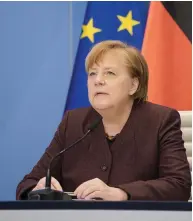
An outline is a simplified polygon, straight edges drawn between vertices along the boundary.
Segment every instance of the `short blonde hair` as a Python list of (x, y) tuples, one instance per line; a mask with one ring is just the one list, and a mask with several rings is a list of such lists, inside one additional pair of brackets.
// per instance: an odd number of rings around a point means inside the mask
[(110, 40), (106, 40), (108, 41), (103, 41), (95, 45), (88, 54), (86, 58), (85, 65), (86, 71), (88, 72), (91, 67), (95, 64), (102, 60), (103, 55), (108, 51), (113, 49), (119, 49), (123, 51), (125, 55), (124, 57), (126, 61), (126, 65), (128, 66), (128, 70), (130, 74), (131, 72), (132, 77), (136, 77), (139, 81), (139, 85), (137, 90), (133, 96), (134, 99), (138, 99), (144, 101), (148, 100), (147, 99), (148, 83), (148, 76), (149, 76), (147, 63), (142, 55), (139, 51), (138, 49), (120, 41)]

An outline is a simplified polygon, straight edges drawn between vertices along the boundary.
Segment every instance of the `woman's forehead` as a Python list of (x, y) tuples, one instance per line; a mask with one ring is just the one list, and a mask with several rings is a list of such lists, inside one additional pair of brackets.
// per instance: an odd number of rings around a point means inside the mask
[(104, 67), (105, 69), (109, 69), (114, 67), (115, 69), (118, 66), (123, 65), (125, 64), (126, 58), (122, 52), (109, 51), (107, 52), (94, 61), (92, 65), (91, 64), (90, 69), (95, 69), (100, 67)]

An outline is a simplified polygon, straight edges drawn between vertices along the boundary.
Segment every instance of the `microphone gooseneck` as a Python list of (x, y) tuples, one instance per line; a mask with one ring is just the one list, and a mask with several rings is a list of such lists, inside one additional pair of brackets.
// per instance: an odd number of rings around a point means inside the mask
[(65, 149), (64, 149), (52, 158), (49, 165), (47, 172), (46, 179), (45, 188), (51, 188), (51, 171), (52, 163), (60, 156), (65, 152), (71, 148), (85, 138), (91, 131), (91, 129), (89, 129), (84, 135), (71, 145)]
[(59, 191), (51, 189), (51, 170), (53, 162), (60, 156), (65, 152), (72, 148), (73, 147), (78, 143), (82, 141), (88, 134), (96, 128), (101, 121), (101, 118), (95, 122), (90, 126), (85, 134), (68, 147), (64, 149), (54, 156), (51, 160), (48, 167), (46, 176), (45, 189), (38, 190), (32, 191), (28, 194), (28, 200), (72, 200), (72, 198), (67, 194), (61, 191)]

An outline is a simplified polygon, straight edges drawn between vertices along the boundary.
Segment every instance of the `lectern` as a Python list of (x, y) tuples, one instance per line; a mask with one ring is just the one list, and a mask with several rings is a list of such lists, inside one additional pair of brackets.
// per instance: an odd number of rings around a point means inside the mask
[(82, 200), (80, 201), (24, 201), (4, 202), (0, 202), (0, 220), (13, 221), (19, 220), (20, 221), (51, 221), (55, 220), (60, 221), (128, 221), (191, 221), (192, 217), (192, 202), (170, 202), (138, 201), (113, 202), (99, 201), (86, 201)]

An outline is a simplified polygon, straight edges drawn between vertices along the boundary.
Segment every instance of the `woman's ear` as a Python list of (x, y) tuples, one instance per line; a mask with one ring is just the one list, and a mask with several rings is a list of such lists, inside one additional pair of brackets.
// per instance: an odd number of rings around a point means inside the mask
[(131, 87), (129, 91), (129, 95), (131, 95), (135, 94), (135, 93), (137, 90), (139, 86), (139, 79), (135, 77), (131, 79)]

